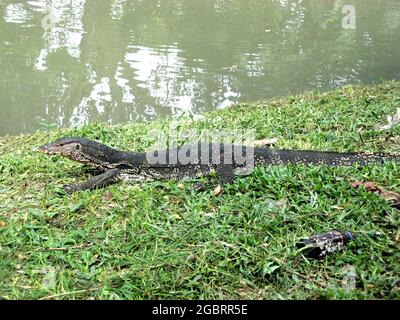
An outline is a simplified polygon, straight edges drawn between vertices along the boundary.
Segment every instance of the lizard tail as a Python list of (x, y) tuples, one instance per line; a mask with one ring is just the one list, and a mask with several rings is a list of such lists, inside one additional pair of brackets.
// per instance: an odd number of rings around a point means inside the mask
[(325, 164), (331, 166), (350, 166), (355, 163), (356, 163), (362, 166), (370, 164), (381, 164), (386, 161), (393, 161), (400, 164), (400, 155), (385, 153), (347, 153), (327, 152), (292, 150), (283, 150), (261, 149), (256, 150), (256, 156), (257, 162), (276, 165), (293, 163), (294, 164), (315, 164), (313, 165)]

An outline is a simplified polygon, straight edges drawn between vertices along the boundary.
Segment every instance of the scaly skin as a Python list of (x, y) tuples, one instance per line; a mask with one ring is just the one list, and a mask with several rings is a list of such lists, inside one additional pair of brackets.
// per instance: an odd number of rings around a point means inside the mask
[(386, 161), (394, 161), (400, 163), (400, 156), (391, 154), (377, 153), (344, 153), (290, 150), (276, 150), (264, 148), (253, 148), (245, 146), (236, 146), (225, 144), (213, 144), (203, 143), (183, 145), (177, 148), (139, 153), (122, 151), (114, 149), (98, 142), (78, 137), (64, 137), (38, 148), (39, 151), (49, 155), (56, 155), (63, 156), (75, 161), (86, 164), (101, 171), (100, 175), (92, 177), (87, 181), (80, 184), (65, 186), (65, 191), (69, 193), (77, 191), (103, 187), (107, 185), (125, 179), (140, 181), (159, 179), (167, 179), (178, 180), (206, 176), (215, 171), (220, 184), (231, 183), (235, 175), (239, 171), (249, 172), (254, 166), (263, 166), (289, 164), (287, 163), (339, 166), (349, 166), (357, 162), (360, 166), (376, 163), (382, 163)]

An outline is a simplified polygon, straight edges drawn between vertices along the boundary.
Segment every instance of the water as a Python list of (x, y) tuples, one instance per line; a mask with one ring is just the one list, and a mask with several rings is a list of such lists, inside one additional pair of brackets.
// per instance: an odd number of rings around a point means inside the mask
[(0, 0), (0, 135), (25, 133), (40, 129), (61, 126), (77, 126), (96, 120), (113, 123), (154, 119), (168, 115), (178, 116), (186, 112), (195, 114), (226, 107), (234, 103), (258, 100), (296, 93), (311, 89), (325, 91), (347, 84), (371, 83), (400, 78), (400, 1), (396, 0), (200, 0), (140, 0), (90, 0), (46, 0), (22, 1)]

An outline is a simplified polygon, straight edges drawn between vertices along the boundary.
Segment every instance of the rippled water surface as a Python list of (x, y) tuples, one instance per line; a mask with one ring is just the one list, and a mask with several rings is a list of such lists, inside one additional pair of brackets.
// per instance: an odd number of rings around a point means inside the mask
[(72, 0), (22, 1), (0, 0), (0, 135), (13, 134), (58, 126), (79, 126), (90, 121), (99, 120), (112, 123), (152, 119), (168, 115), (178, 116), (186, 112), (199, 113), (225, 107), (237, 102), (258, 100), (300, 92), (310, 89), (327, 90), (350, 83), (354, 84), (379, 82), (385, 79), (400, 79), (400, 1), (396, 0), (192, 0), (110, 0)]

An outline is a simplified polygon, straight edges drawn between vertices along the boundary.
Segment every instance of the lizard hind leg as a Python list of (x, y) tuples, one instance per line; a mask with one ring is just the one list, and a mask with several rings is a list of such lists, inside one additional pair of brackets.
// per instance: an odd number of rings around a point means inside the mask
[(121, 179), (120, 174), (120, 169), (112, 169), (108, 170), (101, 174), (90, 178), (86, 182), (72, 185), (64, 185), (63, 188), (66, 193), (70, 194), (77, 191), (90, 190), (90, 189), (101, 188), (111, 184), (117, 182)]

